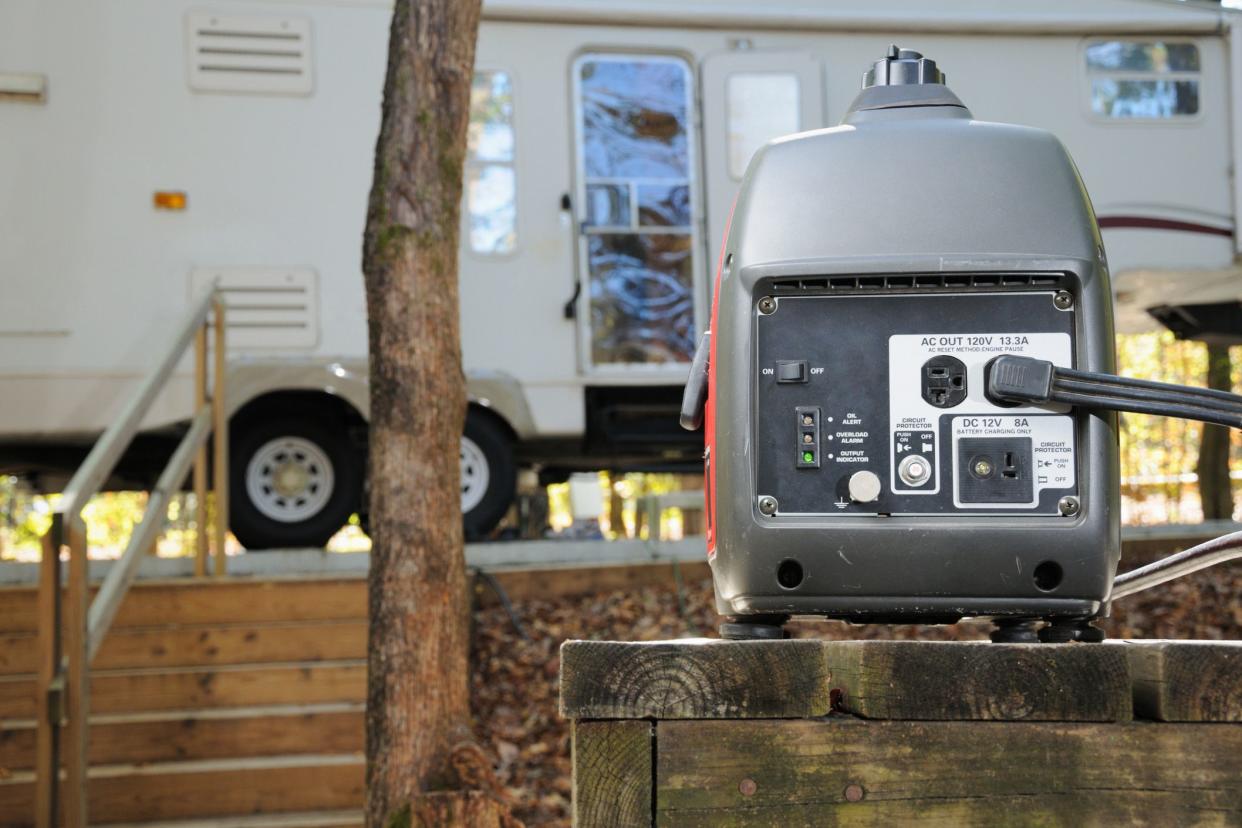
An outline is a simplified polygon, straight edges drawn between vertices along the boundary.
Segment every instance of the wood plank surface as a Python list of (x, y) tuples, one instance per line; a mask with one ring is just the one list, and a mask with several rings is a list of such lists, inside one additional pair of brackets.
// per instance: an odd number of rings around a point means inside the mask
[(652, 775), (654, 724), (647, 721), (579, 721), (573, 723), (573, 823), (580, 828), (591, 828), (595, 826), (633, 826), (650, 825), (652, 818)]
[[(361, 755), (340, 756), (278, 757), (272, 759), (205, 763), (177, 763), (146, 766), (111, 766), (92, 769), (88, 785), (88, 799), (91, 824), (111, 822), (146, 821), (357, 808), (363, 803), (365, 763)], [(25, 828), (33, 823), (24, 815), (32, 813), (32, 781), (0, 781), (0, 828)]]
[(632, 643), (626, 642), (568, 641), (561, 647), (561, 712), (564, 717), (585, 719), (774, 718), (821, 716), (830, 712), (829, 675), (823, 642), (808, 640), (758, 641), (704, 640)]
[[(365, 620), (367, 616), (365, 576), (360, 574), (354, 577), (328, 578), (319, 577), (200, 579), (185, 579), (136, 582), (122, 603), (112, 628), (157, 626), (167, 624), (218, 624), (321, 620)], [(32, 586), (0, 587), (0, 633), (36, 632), (36, 591)]]
[(836, 717), (818, 721), (732, 721), (660, 722), (657, 726), (657, 824), (684, 826), (795, 826), (912, 824), (942, 826), (1047, 825), (1070, 826), (1157, 825), (1221, 825), (1242, 823), (1242, 728), (1231, 725), (1132, 723), (921, 722), (869, 721)]
[[(365, 658), (367, 629), (366, 620), (288, 623), (174, 626), (109, 630), (92, 665), (92, 669), (158, 668), (266, 662)], [(0, 674), (33, 673), (37, 655), (36, 638), (31, 633), (0, 635)]]
[[(92, 764), (142, 763), (269, 756), (305, 753), (361, 753), (364, 741), (363, 711), (361, 702), (299, 707), (270, 707), (98, 717), (91, 723), (89, 749)], [(0, 774), (32, 768), (34, 725), (30, 723), (0, 731)]]
[[(366, 661), (341, 661), (247, 665), (212, 668), (189, 668), (164, 671), (102, 671), (91, 674), (91, 709), (93, 713), (110, 713), (323, 702), (364, 701)], [(0, 678), (0, 719), (29, 719), (34, 717), (34, 677)]]
[(866, 718), (914, 720), (1083, 721), (1128, 721), (1132, 716), (1129, 666), (1124, 654), (1113, 647), (1073, 644), (995, 644), (986, 642), (867, 641), (823, 642), (837, 708)]
[(1112, 646), (1129, 655), (1134, 684), (1134, 702), (1136, 714), (1148, 718), (1172, 722), (1242, 722), (1242, 642), (1172, 641), (1133, 641)]

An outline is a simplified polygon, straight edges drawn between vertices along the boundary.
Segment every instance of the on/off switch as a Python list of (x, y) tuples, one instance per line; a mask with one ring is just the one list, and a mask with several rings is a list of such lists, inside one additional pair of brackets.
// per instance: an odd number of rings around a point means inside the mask
[(806, 383), (808, 379), (808, 369), (806, 360), (794, 360), (790, 361), (776, 361), (776, 378), (778, 383)]

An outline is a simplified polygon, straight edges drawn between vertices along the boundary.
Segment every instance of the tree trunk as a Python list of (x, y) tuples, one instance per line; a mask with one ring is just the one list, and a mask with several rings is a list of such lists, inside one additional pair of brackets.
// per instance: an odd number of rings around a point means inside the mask
[[(1223, 426), (1204, 424), (1196, 470), (1204, 520), (1227, 520), (1232, 518), (1234, 507), (1229, 465), (1230, 457), (1230, 430)], [(1208, 360), (1207, 383), (1209, 388), (1232, 392), (1232, 367), (1228, 346), (1209, 343), (1207, 347)]]
[(463, 168), (480, 0), (396, 0), (392, 21), (382, 114), (364, 242), (364, 261), (369, 327), (371, 410), (370, 433), (370, 515), (373, 544), (368, 588), (370, 617), (366, 730), (367, 824), (375, 828), (409, 820), (411, 805), (422, 792), (452, 787), (454, 776), (447, 763), (452, 745), (469, 737), (468, 600), (460, 505), (459, 448), (467, 402), (460, 353), (457, 263)]

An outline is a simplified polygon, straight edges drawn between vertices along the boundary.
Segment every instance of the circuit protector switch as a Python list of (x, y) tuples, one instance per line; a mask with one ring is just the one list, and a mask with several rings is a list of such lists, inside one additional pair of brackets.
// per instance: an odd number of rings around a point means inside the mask
[(797, 383), (806, 383), (808, 379), (808, 364), (806, 360), (785, 360), (776, 362), (776, 379), (778, 384)]

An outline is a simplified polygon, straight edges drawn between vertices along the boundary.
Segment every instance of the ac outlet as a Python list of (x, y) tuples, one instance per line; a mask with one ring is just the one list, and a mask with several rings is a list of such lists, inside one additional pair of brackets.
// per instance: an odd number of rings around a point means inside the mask
[(938, 408), (951, 408), (965, 400), (967, 393), (967, 367), (960, 359), (947, 355), (938, 355), (928, 360), (922, 367), (922, 395), (925, 401)]

